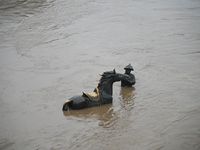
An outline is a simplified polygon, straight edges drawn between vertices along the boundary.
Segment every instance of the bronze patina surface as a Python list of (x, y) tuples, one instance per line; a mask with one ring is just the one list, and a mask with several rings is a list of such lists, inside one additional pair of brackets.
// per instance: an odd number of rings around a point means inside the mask
[(113, 87), (112, 87), (114, 82), (122, 80), (129, 82), (130, 81), (128, 81), (130, 77), (126, 74), (115, 73), (115, 69), (112, 71), (107, 71), (102, 74), (98, 85), (94, 90), (93, 92), (89, 93), (83, 92), (83, 94), (81, 95), (76, 96), (72, 97), (68, 100), (65, 101), (63, 105), (63, 110), (65, 111), (69, 109), (69, 107), (73, 109), (81, 109), (89, 107), (97, 106), (105, 104), (112, 103), (113, 97), (112, 98), (113, 92)]

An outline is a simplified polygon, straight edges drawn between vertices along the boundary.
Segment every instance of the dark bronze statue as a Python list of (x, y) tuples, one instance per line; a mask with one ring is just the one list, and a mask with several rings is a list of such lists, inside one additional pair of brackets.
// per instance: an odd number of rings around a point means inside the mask
[(135, 77), (135, 75), (130, 72), (134, 70), (132, 66), (131, 65), (130, 63), (129, 65), (127, 65), (124, 69), (126, 70), (124, 74), (128, 75), (130, 77), (129, 80), (123, 80), (122, 78), (121, 83), (121, 87), (126, 87), (124, 86), (132, 87), (132, 84), (133, 86), (136, 82)]
[(73, 109), (81, 109), (89, 107), (98, 106), (105, 104), (112, 103), (113, 97), (112, 98), (113, 90), (113, 83), (117, 81), (124, 80), (130, 81), (129, 80), (129, 76), (125, 74), (116, 73), (114, 68), (114, 70), (112, 71), (108, 71), (101, 74), (101, 78), (97, 86), (92, 93), (88, 93), (84, 92), (82, 93), (84, 94), (72, 97), (64, 102), (62, 110), (65, 111), (69, 109), (69, 107)]

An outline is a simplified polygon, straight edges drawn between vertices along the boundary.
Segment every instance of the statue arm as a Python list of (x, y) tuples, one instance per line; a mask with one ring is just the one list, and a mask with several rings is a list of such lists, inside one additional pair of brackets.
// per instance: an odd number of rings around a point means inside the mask
[(131, 78), (125, 81), (129, 82), (132, 86), (133, 85), (136, 83), (135, 76), (133, 75), (129, 77)]
[(132, 81), (128, 80), (127, 80), (130, 84), (134, 85), (135, 84), (135, 80)]

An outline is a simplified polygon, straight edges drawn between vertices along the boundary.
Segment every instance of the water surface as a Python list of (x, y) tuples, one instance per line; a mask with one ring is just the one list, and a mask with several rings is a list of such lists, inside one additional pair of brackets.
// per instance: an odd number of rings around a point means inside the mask
[[(16, 0), (10, 1), (0, 0), (0, 112), (0, 149), (8, 150), (13, 149), (21, 150), (32, 149), (44, 150), (55, 149), (59, 150), (68, 149), (99, 149), (108, 149), (112, 150), (121, 149), (128, 150), (132, 149), (143, 150), (167, 150), (171, 149), (182, 150), (200, 150), (200, 68), (200, 2), (196, 0), (163, 0), (159, 1), (155, 0), (127, 0), (123, 1), (115, 0), (104, 1), (100, 0), (66, 1), (42, 0), (38, 1)], [(129, 62), (133, 65), (137, 83), (133, 88), (120, 88), (120, 82), (116, 82), (113, 87), (113, 104), (90, 108), (76, 111), (62, 112), (62, 105), (65, 100), (84, 91), (92, 93), (100, 78), (99, 73), (116, 69), (117, 72), (124, 73), (123, 69)]]

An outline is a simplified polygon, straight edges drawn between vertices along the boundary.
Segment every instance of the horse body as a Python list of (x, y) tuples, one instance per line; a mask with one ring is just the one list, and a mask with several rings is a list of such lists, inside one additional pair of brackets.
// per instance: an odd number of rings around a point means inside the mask
[(73, 109), (81, 109), (89, 107), (98, 106), (105, 104), (112, 103), (113, 97), (112, 99), (113, 89), (113, 83), (117, 81), (124, 80), (128, 80), (129, 78), (129, 76), (125, 74), (116, 73), (114, 69), (113, 71), (109, 71), (105, 72), (100, 76), (102, 76), (98, 85), (94, 90), (92, 93), (89, 93), (83, 92), (83, 94), (81, 95), (74, 96), (64, 102), (63, 107), (63, 111), (65, 111), (69, 109), (69, 107)]

